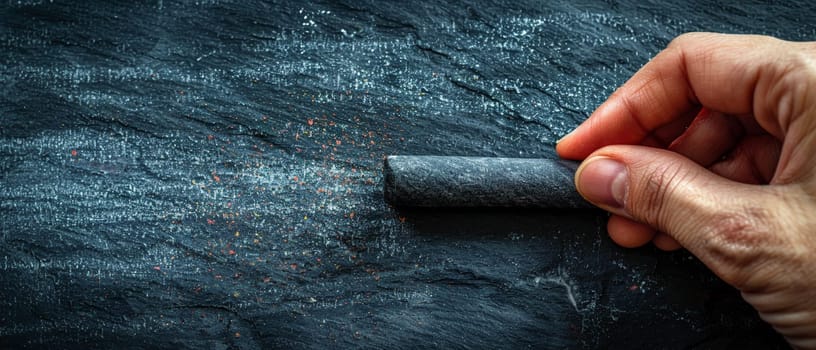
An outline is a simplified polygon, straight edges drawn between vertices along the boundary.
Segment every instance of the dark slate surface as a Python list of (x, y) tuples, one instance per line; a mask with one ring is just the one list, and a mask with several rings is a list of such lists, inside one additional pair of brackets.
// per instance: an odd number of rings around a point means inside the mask
[(687, 254), (616, 248), (606, 236), (603, 213), (559, 211), (396, 211), (383, 202), (381, 164), (386, 154), (423, 154), (554, 158), (553, 142), (584, 119), (601, 101), (678, 33), (694, 30), (767, 33), (795, 40), (816, 38), (812, 2), (713, 4), (709, 1), (605, 2), (478, 1), (422, 2), (342, 1), (313, 3), (199, 0), (178, 2), (70, 1), (4, 1), (0, 14), (0, 344), (9, 348), (428, 348), (668, 348), (777, 347), (785, 344), (725, 285)]
[(406, 207), (445, 208), (528, 208), (553, 209), (590, 209), (594, 207), (579, 195), (574, 185), (574, 176), (579, 163), (574, 161), (557, 159), (485, 157), (392, 155), (387, 157), (383, 165), (383, 191), (385, 200), (399, 209)]

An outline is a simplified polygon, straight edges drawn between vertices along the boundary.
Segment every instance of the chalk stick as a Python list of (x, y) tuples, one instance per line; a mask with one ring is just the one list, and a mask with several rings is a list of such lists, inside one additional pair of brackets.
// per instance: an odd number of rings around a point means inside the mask
[(564, 160), (519, 158), (468, 157), (456, 156), (397, 156), (387, 156), (384, 163), (384, 195), (386, 200), (394, 206), (413, 207), (482, 207), (555, 208), (566, 209), (593, 208), (575, 190), (573, 179), (578, 163)]

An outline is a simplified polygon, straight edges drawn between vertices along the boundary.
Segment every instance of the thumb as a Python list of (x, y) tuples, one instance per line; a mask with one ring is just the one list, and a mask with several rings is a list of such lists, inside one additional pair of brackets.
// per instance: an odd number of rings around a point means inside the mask
[(760, 186), (744, 184), (729, 180), (713, 173), (678, 153), (649, 147), (621, 145), (601, 148), (589, 156), (577, 170), (575, 180), (578, 191), (590, 202), (608, 211), (646, 224), (671, 236), (710, 267), (727, 282), (739, 287), (754, 287), (745, 285), (744, 274), (755, 257), (750, 253), (755, 245), (762, 245), (764, 241), (775, 236), (763, 234), (775, 229), (773, 217), (779, 213), (770, 213), (782, 208), (784, 201), (775, 186)]
[(583, 162), (576, 172), (575, 183), (578, 190), (587, 200), (610, 212), (646, 223), (655, 228), (674, 235), (680, 235), (690, 229), (689, 222), (698, 220), (713, 208), (707, 208), (717, 198), (717, 193), (728, 181), (714, 174), (678, 153), (644, 146), (607, 146), (593, 153)]
[(741, 291), (745, 300), (755, 307), (759, 314), (796, 347), (816, 349), (816, 293), (812, 292), (816, 281), (813, 256), (816, 251), (813, 229), (816, 225), (816, 200), (813, 188), (814, 178), (808, 178), (806, 182), (762, 186), (739, 183), (717, 175), (677, 153), (643, 146), (610, 146), (599, 149), (589, 156), (576, 172), (576, 185), (580, 193), (589, 201), (611, 212), (646, 224), (671, 236), (708, 266), (718, 276)]

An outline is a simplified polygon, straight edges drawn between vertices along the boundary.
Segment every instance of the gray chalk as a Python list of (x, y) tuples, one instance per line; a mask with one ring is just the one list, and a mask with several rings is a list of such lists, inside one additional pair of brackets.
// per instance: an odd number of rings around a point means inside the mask
[(384, 165), (384, 194), (387, 201), (395, 206), (416, 207), (515, 207), (538, 208), (593, 208), (575, 190), (573, 179), (578, 163), (571, 161), (546, 159), (506, 158), (443, 156), (387, 156)]

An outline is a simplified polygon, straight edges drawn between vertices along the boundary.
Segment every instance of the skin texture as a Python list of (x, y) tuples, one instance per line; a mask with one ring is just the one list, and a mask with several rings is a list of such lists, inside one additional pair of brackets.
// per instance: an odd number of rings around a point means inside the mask
[(584, 161), (576, 174), (576, 188), (587, 200), (612, 213), (607, 228), (612, 240), (625, 247), (635, 247), (651, 242), (663, 250), (686, 248), (721, 278), (741, 291), (745, 300), (796, 348), (816, 349), (816, 42), (794, 43), (763, 36), (692, 33), (680, 35), (604, 102), (584, 123), (557, 143), (559, 156)]

